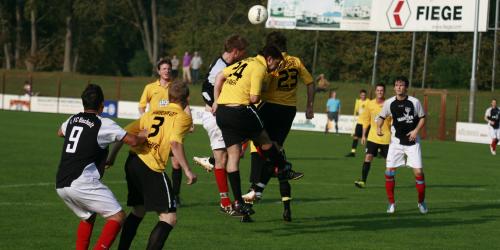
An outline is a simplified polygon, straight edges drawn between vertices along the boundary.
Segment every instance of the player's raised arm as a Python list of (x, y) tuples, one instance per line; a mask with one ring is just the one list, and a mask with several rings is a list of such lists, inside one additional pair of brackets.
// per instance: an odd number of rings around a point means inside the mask
[(218, 73), (215, 79), (214, 90), (214, 102), (212, 106), (212, 112), (215, 113), (217, 108), (217, 101), (219, 97), (223, 85), (226, 79), (226, 77), (223, 72), (224, 71), (222, 71)]

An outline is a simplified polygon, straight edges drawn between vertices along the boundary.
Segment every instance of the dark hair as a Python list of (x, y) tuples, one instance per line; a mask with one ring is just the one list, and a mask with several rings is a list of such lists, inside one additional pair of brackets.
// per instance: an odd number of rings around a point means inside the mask
[(162, 58), (156, 63), (156, 66), (157, 70), (160, 70), (160, 67), (164, 64), (168, 64), (171, 68), (172, 66), (172, 64), (170, 59)]
[(361, 89), (360, 92), (360, 94), (363, 93), (367, 94), (367, 91), (365, 89)]
[(180, 80), (174, 80), (176, 81), (172, 82), (170, 86), (168, 91), (169, 99), (170, 102), (183, 104), (187, 103), (187, 99), (189, 96), (189, 89), (186, 83), (185, 83)]
[(267, 45), (258, 53), (261, 55), (265, 57), (271, 57), (274, 59), (279, 59), (283, 60), (283, 57), (281, 53), (277, 47), (272, 45)]
[(266, 38), (266, 45), (273, 45), (277, 47), (281, 52), (286, 52), (287, 50), (287, 38), (281, 32), (277, 31), (272, 31), (274, 32), (269, 33)]
[(408, 89), (409, 85), (409, 80), (404, 76), (398, 76), (394, 81), (394, 85), (397, 81), (401, 81), (404, 82), (406, 88), (407, 87)]
[(243, 50), (247, 48), (249, 44), (247, 40), (241, 36), (239, 35), (232, 35), (228, 37), (227, 37), (224, 44), (224, 51), (226, 52), (230, 52), (234, 49), (241, 50)]
[(377, 83), (376, 86), (377, 87), (383, 87), (385, 91), (386, 86), (384, 85), (386, 84), (381, 83)]
[(100, 106), (102, 105), (104, 101), (104, 97), (103, 92), (100, 86), (95, 84), (89, 84), (85, 89), (82, 94), (81, 96), (84, 109), (93, 110), (99, 110)]

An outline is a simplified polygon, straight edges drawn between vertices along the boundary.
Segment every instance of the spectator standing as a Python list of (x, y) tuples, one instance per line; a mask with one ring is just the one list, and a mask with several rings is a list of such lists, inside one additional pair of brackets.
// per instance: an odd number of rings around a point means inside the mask
[(176, 55), (173, 55), (171, 60), (172, 68), (172, 75), (173, 79), (176, 79), (178, 77), (179, 71), (179, 60)]
[(202, 59), (199, 55), (197, 51), (196, 50), (190, 64), (191, 65), (192, 75), (193, 84), (196, 84), (199, 78), (199, 71), (202, 64)]
[(189, 53), (190, 52), (186, 51), (183, 58), (183, 76), (182, 78), (183, 82), (187, 83), (191, 83), (191, 74), (190, 69), (192, 57)]

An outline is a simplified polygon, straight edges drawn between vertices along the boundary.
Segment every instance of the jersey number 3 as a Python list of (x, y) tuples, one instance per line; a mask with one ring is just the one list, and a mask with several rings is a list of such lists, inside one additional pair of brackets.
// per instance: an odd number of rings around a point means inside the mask
[(74, 126), (72, 129), (70, 134), (68, 138), (68, 143), (66, 147), (66, 152), (69, 153), (75, 153), (81, 135), (83, 131), (83, 127), (78, 126)]
[(155, 124), (151, 126), (154, 130), (153, 132), (148, 135), (148, 139), (149, 137), (153, 137), (156, 136), (159, 132), (160, 127), (163, 125), (164, 121), (164, 117), (158, 116), (154, 117), (154, 120), (159, 121), (158, 124)]

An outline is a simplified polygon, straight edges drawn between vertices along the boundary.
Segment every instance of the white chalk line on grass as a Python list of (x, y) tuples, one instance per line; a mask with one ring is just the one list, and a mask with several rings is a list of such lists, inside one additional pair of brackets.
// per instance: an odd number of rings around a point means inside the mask
[[(8, 184), (4, 184), (0, 185), (0, 189), (18, 188), (29, 187), (51, 186), (55, 188), (55, 183), (49, 182), (40, 182), (36, 183), (30, 183)], [(314, 182), (307, 182), (299, 180), (290, 182), (295, 186), (307, 185), (322, 186), (345, 186), (354, 187), (354, 184), (348, 183), (336, 183)], [(490, 191), (491, 189), (480, 187), (472, 187), (468, 186), (458, 187), (451, 186), (450, 189), (465, 189), (469, 191)], [(104, 181), (104, 185), (126, 184), (126, 181)], [(211, 182), (212, 181), (198, 181), (195, 186), (199, 184), (204, 185), (215, 185), (215, 181)], [(275, 181), (271, 181), (267, 186), (276, 186), (279, 184)], [(382, 185), (371, 185), (368, 187), (377, 188), (382, 188), (386, 186)], [(411, 185), (404, 183), (398, 187), (408, 187)], [(433, 188), (433, 185), (428, 185), (428, 188)], [(447, 188), (445, 186), (438, 188)]]

